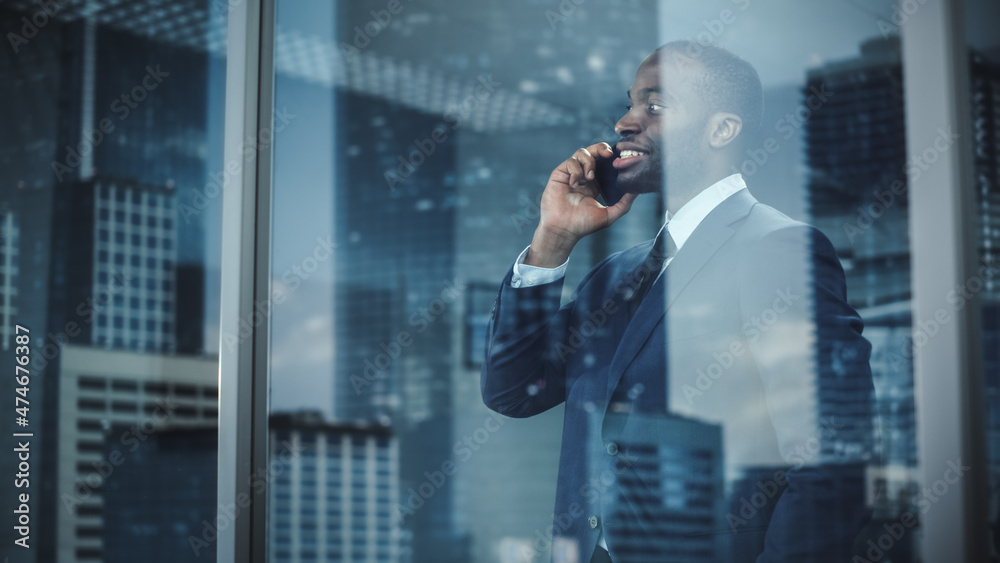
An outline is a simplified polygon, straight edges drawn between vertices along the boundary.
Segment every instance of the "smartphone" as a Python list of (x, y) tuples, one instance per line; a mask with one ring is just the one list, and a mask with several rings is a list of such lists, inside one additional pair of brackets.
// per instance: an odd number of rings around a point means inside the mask
[(618, 173), (612, 164), (613, 160), (619, 156), (619, 151), (611, 144), (614, 155), (610, 158), (601, 158), (596, 161), (595, 174), (595, 179), (598, 184), (603, 202), (606, 206), (611, 206), (618, 202), (625, 193), (617, 188), (617, 181)]

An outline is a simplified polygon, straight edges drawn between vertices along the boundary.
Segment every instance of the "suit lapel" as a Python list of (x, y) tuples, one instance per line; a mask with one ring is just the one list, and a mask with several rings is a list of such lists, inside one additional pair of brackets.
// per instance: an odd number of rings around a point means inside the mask
[(607, 398), (608, 404), (624, 372), (646, 344), (655, 327), (662, 321), (668, 309), (694, 277), (736, 231), (731, 225), (746, 216), (757, 201), (747, 190), (741, 190), (721, 203), (703, 220), (671, 261), (661, 277), (657, 279), (626, 329), (609, 367)]

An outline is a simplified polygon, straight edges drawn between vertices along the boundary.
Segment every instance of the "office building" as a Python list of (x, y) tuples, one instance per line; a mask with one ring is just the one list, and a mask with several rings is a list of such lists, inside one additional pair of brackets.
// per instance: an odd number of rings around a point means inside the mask
[[(616, 456), (601, 456), (609, 460), (608, 471), (591, 476), (603, 486), (606, 474), (613, 475), (615, 484), (602, 493), (601, 507), (604, 513), (599, 520), (614, 528), (608, 532), (615, 535), (615, 552), (628, 561), (663, 561), (663, 554), (669, 554), (672, 561), (691, 563), (723, 560), (726, 538), (717, 532), (726, 528), (723, 511), (725, 497), (724, 476), (724, 456), (721, 426), (682, 416), (632, 413), (628, 415), (608, 415), (609, 421), (598, 415), (592, 418), (591, 431), (601, 433), (601, 427), (616, 427), (615, 416), (627, 417), (623, 423), (643, 430), (651, 439), (645, 442), (616, 441)], [(611, 522), (622, 521), (618, 511), (625, 515), (635, 515), (637, 504), (641, 502), (644, 526), (614, 526)]]
[(58, 436), (58, 462), (55, 482), (54, 531), (58, 562), (100, 562), (104, 560), (104, 525), (112, 522), (123, 526), (127, 514), (112, 513), (103, 501), (105, 480), (121, 470), (130, 471), (129, 464), (146, 462), (144, 457), (131, 458), (151, 437), (166, 429), (214, 426), (217, 419), (217, 364), (214, 359), (149, 354), (69, 344), (62, 347), (58, 375), (60, 381), (58, 403), (62, 410), (54, 434)]
[(398, 512), (398, 482), (399, 446), (389, 427), (324, 421), (317, 412), (276, 413), (270, 417), (270, 461), (265, 475), (260, 476), (268, 482), (268, 560), (276, 563), (304, 561), (399, 563), (403, 545)]
[(0, 208), (0, 324), (0, 349), (6, 351), (15, 346), (14, 339), (17, 324), (20, 320), (17, 315), (19, 245), (21, 238), (16, 214), (12, 210)]
[[(120, 454), (128, 458), (103, 481), (103, 563), (129, 563), (135, 561), (147, 563), (176, 563), (215, 562), (217, 545), (203, 538), (213, 539), (220, 522), (217, 518), (217, 478), (218, 429), (216, 425), (162, 428), (145, 440), (127, 447), (107, 441), (103, 459), (111, 460)], [(109, 432), (109, 436), (122, 436), (130, 431), (130, 425), (114, 425)]]
[(57, 188), (53, 234), (53, 277), (51, 285), (51, 326), (61, 326), (77, 318), (83, 333), (72, 341), (101, 347), (166, 352), (175, 350), (176, 265), (177, 239), (175, 194), (169, 189), (142, 185), (127, 181), (98, 179)]
[[(60, 2), (55, 15), (44, 15), (37, 3), (14, 1), (0, 7), (0, 26), (5, 34), (21, 34), (25, 19), (41, 13), (47, 23), (27, 42), (0, 55), (0, 75), (5, 103), (0, 113), (12, 134), (0, 143), (0, 167), (5, 171), (5, 201), (20, 230), (15, 283), (4, 297), (17, 294), (17, 304), (7, 303), (2, 314), (18, 313), (15, 321), (32, 329), (31, 428), (37, 440), (37, 488), (31, 498), (37, 547), (29, 554), (33, 562), (93, 560), (100, 551), (101, 533), (91, 528), (67, 545), (67, 513), (60, 496), (66, 489), (66, 468), (78, 466), (61, 458), (63, 452), (76, 449), (76, 440), (60, 432), (67, 419), (75, 420), (62, 396), (77, 391), (58, 375), (74, 368), (66, 351), (74, 345), (158, 355), (150, 366), (173, 363), (173, 353), (199, 354), (204, 348), (204, 308), (188, 306), (204, 303), (204, 224), (213, 213), (203, 209), (179, 226), (178, 202), (191, 203), (195, 189), (205, 187), (211, 153), (210, 75), (224, 63), (210, 55), (224, 45), (224, 30), (207, 13), (208, 1), (196, 0), (168, 7), (154, 3)], [(159, 378), (157, 368), (145, 375)]]
[[(905, 511), (917, 461), (912, 362), (914, 350), (928, 335), (923, 327), (914, 332), (910, 325), (927, 321), (912, 318), (910, 307), (910, 259), (908, 229), (908, 174), (918, 174), (934, 164), (942, 151), (953, 149), (953, 141), (944, 131), (933, 147), (909, 147), (916, 160), (907, 160), (901, 58), (898, 38), (874, 39), (862, 44), (860, 57), (829, 63), (810, 71), (802, 93), (804, 98), (822, 87), (833, 93), (822, 107), (813, 111), (806, 125), (807, 161), (810, 167), (809, 190), (814, 224), (831, 238), (845, 268), (849, 301), (865, 319), (865, 335), (873, 344), (871, 367), (876, 389), (877, 426), (880, 431), (877, 450), (882, 466), (870, 469), (870, 502), (888, 513)], [(997, 186), (1000, 155), (997, 151), (998, 68), (973, 52), (970, 59), (975, 176), (978, 199), (979, 265), (993, 265), (1000, 236)], [(1000, 296), (995, 275), (974, 282), (983, 307), (983, 319), (987, 402), (998, 405), (996, 348), (997, 306)], [(1000, 424), (990, 423), (988, 433), (991, 444), (998, 444)], [(991, 466), (998, 467), (1000, 447), (992, 447)]]

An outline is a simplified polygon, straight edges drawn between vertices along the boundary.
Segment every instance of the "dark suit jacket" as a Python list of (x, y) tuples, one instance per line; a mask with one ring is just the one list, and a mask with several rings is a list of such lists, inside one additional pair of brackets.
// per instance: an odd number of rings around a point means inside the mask
[(812, 227), (789, 219), (741, 190), (717, 206), (690, 236), (630, 319), (627, 304), (652, 241), (608, 257), (591, 270), (568, 303), (560, 307), (562, 280), (535, 287), (511, 288), (509, 271), (502, 284), (489, 327), (481, 383), (486, 406), (509, 417), (529, 417), (566, 402), (553, 531), (554, 560), (588, 562), (602, 529), (615, 562), (650, 561), (850, 561), (854, 538), (865, 522), (863, 470), (872, 443), (870, 345), (861, 335), (862, 320), (846, 302), (844, 273), (829, 240)]

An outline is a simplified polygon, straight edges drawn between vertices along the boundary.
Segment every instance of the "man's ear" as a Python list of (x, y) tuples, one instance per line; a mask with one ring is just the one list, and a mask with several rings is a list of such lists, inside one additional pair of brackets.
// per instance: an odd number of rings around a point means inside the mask
[(735, 140), (742, 129), (742, 119), (736, 114), (724, 112), (720, 112), (713, 115), (708, 122), (709, 143), (712, 148), (719, 149), (723, 148), (731, 144)]

